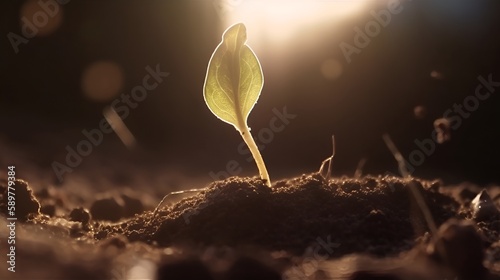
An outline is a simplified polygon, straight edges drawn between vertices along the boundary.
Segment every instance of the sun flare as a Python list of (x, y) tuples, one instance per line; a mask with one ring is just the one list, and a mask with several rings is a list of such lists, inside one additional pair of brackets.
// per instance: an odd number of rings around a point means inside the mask
[(320, 33), (323, 28), (348, 17), (355, 16), (369, 0), (355, 0), (351, 1), (341, 0), (317, 0), (313, 1), (309, 0), (270, 0), (266, 1), (260, 0), (253, 0), (249, 1), (243, 0), (238, 1), (234, 0), (219, 0), (219, 13), (224, 19), (224, 26), (226, 27), (237, 22), (243, 22), (255, 34), (261, 34), (251, 41), (255, 44), (270, 43), (274, 45), (280, 45), (288, 43), (295, 38), (296, 33), (304, 28), (315, 30)]

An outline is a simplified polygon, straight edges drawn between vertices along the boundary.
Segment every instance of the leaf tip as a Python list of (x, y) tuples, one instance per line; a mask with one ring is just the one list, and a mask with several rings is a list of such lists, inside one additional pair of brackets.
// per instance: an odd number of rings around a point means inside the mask
[(229, 48), (230, 49), (241, 47), (245, 43), (247, 39), (246, 26), (242, 23), (237, 23), (225, 29), (227, 30), (222, 35), (223, 42), (226, 42), (226, 44)]

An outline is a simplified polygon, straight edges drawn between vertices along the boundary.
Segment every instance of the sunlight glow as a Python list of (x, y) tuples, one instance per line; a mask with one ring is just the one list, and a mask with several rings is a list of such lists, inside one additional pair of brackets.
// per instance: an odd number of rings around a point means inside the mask
[[(284, 44), (295, 38), (299, 31), (312, 29), (319, 32), (324, 28), (338, 21), (354, 15), (364, 7), (368, 0), (262, 0), (217, 0), (221, 2), (215, 7), (219, 9), (219, 14), (224, 20), (224, 29), (233, 24), (239, 22), (243, 22), (252, 33), (252, 43), (262, 44), (260, 43)], [(259, 37), (254, 39), (256, 33)]]

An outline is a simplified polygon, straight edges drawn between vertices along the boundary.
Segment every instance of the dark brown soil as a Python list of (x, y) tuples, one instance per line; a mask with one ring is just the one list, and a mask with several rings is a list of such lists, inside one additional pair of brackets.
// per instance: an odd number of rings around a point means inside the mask
[[(103, 226), (98, 228), (97, 237), (101, 238), (117, 233), (125, 235), (132, 241), (140, 241), (166, 246), (181, 243), (188, 243), (203, 246), (211, 245), (222, 246), (241, 246), (250, 245), (262, 247), (269, 250), (287, 250), (301, 255), (307, 247), (316, 244), (318, 238), (340, 245), (332, 250), (331, 257), (336, 257), (351, 253), (362, 252), (382, 256), (393, 255), (412, 247), (416, 236), (411, 217), (422, 234), (426, 223), (420, 220), (418, 209), (412, 209), (412, 200), (403, 182), (396, 178), (389, 179), (365, 178), (361, 180), (345, 179), (333, 180), (328, 183), (319, 175), (300, 177), (294, 180), (277, 182), (273, 188), (268, 188), (260, 179), (231, 178), (225, 181), (213, 183), (206, 191), (183, 200), (171, 207), (162, 209), (155, 218), (149, 212), (116, 226)], [(427, 182), (415, 181), (430, 203), (433, 215), (439, 225), (454, 216), (460, 206), (453, 199), (429, 188), (432, 186)]]
[[(1, 279), (127, 279), (126, 275), (151, 279), (500, 279), (495, 273), (500, 272), (500, 216), (498, 212), (500, 188), (492, 188), (482, 197), (495, 197), (494, 206), (480, 212), (472, 201), (481, 189), (465, 187), (444, 187), (439, 181), (409, 180), (393, 177), (366, 177), (359, 179), (343, 178), (326, 180), (318, 174), (309, 174), (295, 179), (278, 181), (269, 189), (260, 179), (234, 177), (211, 184), (203, 191), (161, 209), (156, 214), (151, 210), (143, 211), (147, 204), (130, 194), (117, 194), (95, 199), (89, 209), (74, 207), (64, 197), (51, 190), (41, 190), (34, 196), (25, 183), (19, 181), (16, 187), (23, 190), (29, 213), (22, 212), (27, 221), (17, 226), (18, 253), (19, 273)], [(411, 183), (423, 194), (440, 232), (432, 236), (419, 208), (408, 190)], [(5, 215), (6, 194), (0, 196), (0, 208)], [(39, 207), (34, 209), (35, 202), (41, 204), (42, 214)]]

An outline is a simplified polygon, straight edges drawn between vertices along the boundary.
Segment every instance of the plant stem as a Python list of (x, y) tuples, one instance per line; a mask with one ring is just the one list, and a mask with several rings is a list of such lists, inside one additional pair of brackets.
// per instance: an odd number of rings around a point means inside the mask
[(383, 138), (388, 148), (391, 152), (398, 163), (399, 171), (402, 177), (410, 182), (408, 184), (410, 191), (414, 197), (425, 219), (434, 239), (438, 236), (437, 232), (438, 230), (436, 224), (434, 220), (431, 212), (423, 196), (411, 180), (411, 175), (406, 165), (406, 161), (388, 134), (384, 134)]
[(262, 180), (265, 180), (268, 187), (271, 187), (271, 182), (264, 162), (257, 145), (256, 144), (247, 126), (244, 126), (242, 131), (240, 133), (248, 147), (256, 163), (259, 170), (260, 176)]

